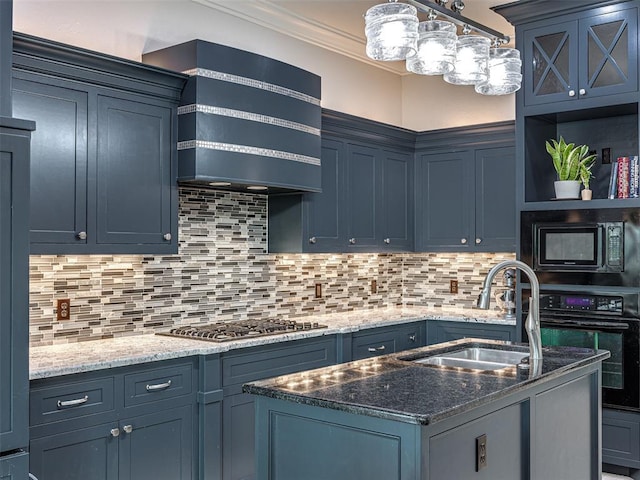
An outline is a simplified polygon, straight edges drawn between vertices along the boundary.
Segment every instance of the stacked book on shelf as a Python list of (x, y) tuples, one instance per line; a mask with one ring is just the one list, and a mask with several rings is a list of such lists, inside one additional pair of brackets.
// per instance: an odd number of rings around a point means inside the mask
[(626, 156), (624, 157), (618, 157), (616, 161), (612, 162), (611, 167), (611, 173), (608, 196), (609, 199), (619, 198), (623, 199), (628, 198), (640, 198), (640, 186), (639, 177), (640, 171), (639, 156)]

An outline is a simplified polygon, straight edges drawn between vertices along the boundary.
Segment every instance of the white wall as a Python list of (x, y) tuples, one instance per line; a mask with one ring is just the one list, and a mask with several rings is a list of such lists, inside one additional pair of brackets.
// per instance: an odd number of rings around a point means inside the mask
[(320, 48), (188, 0), (14, 0), (14, 30), (25, 33), (129, 59), (139, 61), (143, 53), (197, 38), (242, 49), (287, 62), (322, 76), (322, 103), (323, 107), (419, 131), (513, 119), (515, 114), (513, 95), (506, 98), (488, 98), (473, 93), (471, 87), (451, 87), (438, 78), (422, 78), (414, 75), (400, 76)]

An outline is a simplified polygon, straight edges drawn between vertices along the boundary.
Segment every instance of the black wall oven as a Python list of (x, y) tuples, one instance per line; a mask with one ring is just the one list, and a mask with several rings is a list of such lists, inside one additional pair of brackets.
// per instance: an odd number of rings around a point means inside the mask
[[(638, 317), (639, 295), (637, 291), (625, 289), (591, 289), (545, 290), (541, 291), (540, 313), (542, 340), (543, 346), (562, 346), (601, 349), (611, 351), (611, 357), (603, 362), (602, 373), (602, 404), (607, 407), (640, 411), (640, 321)], [(529, 291), (523, 291), (523, 298), (529, 298)]]

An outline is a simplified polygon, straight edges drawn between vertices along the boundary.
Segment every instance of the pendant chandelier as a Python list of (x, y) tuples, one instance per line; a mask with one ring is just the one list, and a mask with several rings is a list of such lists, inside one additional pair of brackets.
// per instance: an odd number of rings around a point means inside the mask
[[(522, 79), (520, 52), (513, 48), (500, 47), (510, 41), (510, 37), (460, 15), (464, 7), (463, 0), (453, 0), (450, 10), (445, 7), (448, 0), (407, 0), (407, 4), (391, 0), (387, 3), (374, 6), (365, 13), (365, 32), (367, 39), (367, 55), (374, 60), (385, 61), (406, 61), (407, 71), (423, 75), (442, 75), (446, 82), (457, 85), (474, 85), (476, 92), (485, 95), (503, 95), (513, 93), (520, 88)], [(418, 12), (427, 14), (427, 20), (419, 22)], [(457, 24), (462, 26), (461, 35), (457, 35)]]

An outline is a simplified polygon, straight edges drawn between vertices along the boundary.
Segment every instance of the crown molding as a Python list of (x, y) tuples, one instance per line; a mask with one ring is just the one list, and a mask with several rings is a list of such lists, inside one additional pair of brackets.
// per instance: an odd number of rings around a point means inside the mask
[(191, 0), (197, 3), (270, 29), (302, 41), (399, 75), (408, 74), (403, 62), (381, 62), (375, 61), (366, 56), (365, 49), (366, 43), (364, 39), (326, 24), (291, 11), (268, 0), (254, 0), (250, 2), (232, 2), (221, 0)]

